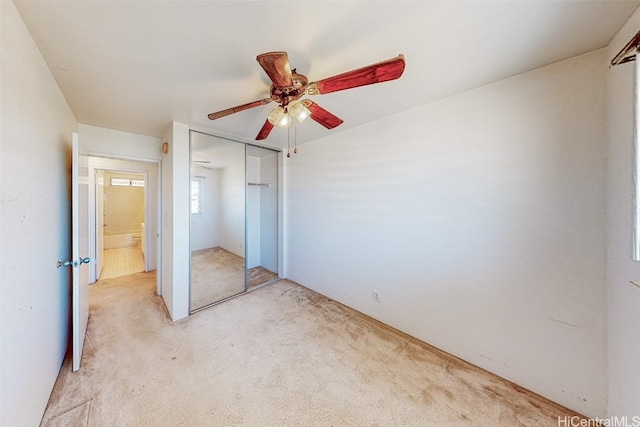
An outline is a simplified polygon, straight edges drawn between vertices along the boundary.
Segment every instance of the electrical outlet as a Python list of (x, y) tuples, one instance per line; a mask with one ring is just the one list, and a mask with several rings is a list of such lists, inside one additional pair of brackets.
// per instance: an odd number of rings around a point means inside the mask
[(372, 299), (375, 301), (380, 302), (380, 296), (381, 296), (379, 291), (375, 290), (373, 290), (372, 293)]

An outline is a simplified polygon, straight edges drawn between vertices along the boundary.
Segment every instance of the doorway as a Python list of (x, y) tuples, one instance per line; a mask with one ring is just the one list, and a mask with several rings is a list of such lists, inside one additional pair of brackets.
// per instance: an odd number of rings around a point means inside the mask
[(98, 169), (96, 173), (96, 195), (97, 249), (98, 255), (97, 280), (113, 278), (145, 271), (145, 242), (143, 237), (145, 233), (145, 199), (146, 173), (122, 172)]
[[(149, 272), (157, 269), (159, 254), (159, 176), (159, 162), (98, 157), (90, 156), (88, 161), (89, 171), (89, 219), (91, 264), (89, 282), (93, 283), (99, 280), (139, 272)], [(160, 275), (157, 275), (157, 291), (160, 295)]]

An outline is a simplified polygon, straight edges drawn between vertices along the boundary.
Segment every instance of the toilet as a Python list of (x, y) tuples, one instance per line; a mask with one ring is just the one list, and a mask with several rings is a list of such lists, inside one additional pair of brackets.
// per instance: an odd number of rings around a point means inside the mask
[(141, 249), (141, 232), (137, 232), (132, 234), (133, 246)]

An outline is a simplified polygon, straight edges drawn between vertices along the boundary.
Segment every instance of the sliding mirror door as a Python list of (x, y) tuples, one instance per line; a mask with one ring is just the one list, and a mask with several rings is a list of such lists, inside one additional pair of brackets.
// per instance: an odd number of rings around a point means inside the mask
[(247, 285), (249, 290), (258, 286), (278, 280), (278, 152), (260, 147), (248, 146), (247, 151)]
[(192, 187), (191, 210), (191, 278), (190, 311), (194, 311), (246, 291), (245, 272), (245, 215), (246, 193), (245, 144), (191, 131), (191, 183)]

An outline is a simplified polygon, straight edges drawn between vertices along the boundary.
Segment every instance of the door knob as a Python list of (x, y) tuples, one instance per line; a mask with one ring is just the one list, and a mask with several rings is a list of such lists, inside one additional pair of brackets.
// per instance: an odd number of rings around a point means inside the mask
[(90, 258), (88, 257), (82, 258), (82, 257), (77, 260), (59, 261), (57, 263), (57, 268), (64, 267), (79, 267), (81, 264), (86, 263), (88, 264), (90, 262)]

